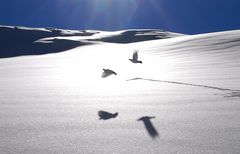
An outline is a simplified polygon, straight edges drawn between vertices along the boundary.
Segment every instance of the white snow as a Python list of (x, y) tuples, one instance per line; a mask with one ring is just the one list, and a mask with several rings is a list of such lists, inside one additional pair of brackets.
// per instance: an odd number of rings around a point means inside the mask
[[(222, 32), (188, 36), (181, 35), (181, 37), (124, 44), (110, 43), (102, 43), (89, 46), (83, 46), (59, 53), (36, 56), (26, 56), (0, 59), (0, 154), (15, 153), (102, 153), (144, 153), (189, 153), (202, 154), (225, 153), (237, 154), (240, 150), (240, 97), (240, 30)], [(158, 138), (151, 138), (143, 123), (136, 120), (143, 116), (155, 116), (155, 119), (151, 119), (152, 124), (159, 134)], [(104, 121), (99, 119), (97, 113), (100, 109), (113, 113), (118, 112), (119, 114), (116, 118)], [(143, 64), (134, 64), (129, 61), (135, 49), (139, 49), (139, 60), (143, 60)], [(119, 75), (106, 78), (101, 78), (103, 68), (114, 70)], [(113, 35), (121, 35), (122, 33), (117, 32)], [(110, 36), (111, 32), (102, 34)]]

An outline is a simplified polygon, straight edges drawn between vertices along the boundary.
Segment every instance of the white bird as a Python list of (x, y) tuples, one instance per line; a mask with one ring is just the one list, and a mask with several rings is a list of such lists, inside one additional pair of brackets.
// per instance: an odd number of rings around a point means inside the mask
[(135, 63), (141, 63), (142, 65), (142, 61), (139, 61), (138, 58), (138, 51), (136, 50), (133, 54), (133, 55), (132, 59), (128, 59), (132, 62)]

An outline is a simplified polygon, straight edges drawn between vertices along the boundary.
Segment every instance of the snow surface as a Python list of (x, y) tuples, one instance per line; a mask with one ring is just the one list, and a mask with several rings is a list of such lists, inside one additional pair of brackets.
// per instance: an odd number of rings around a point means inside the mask
[[(99, 32), (93, 31), (93, 35), (108, 36), (108, 40), (100, 39), (90, 40), (92, 45), (88, 45), (72, 48), (64, 52), (42, 55), (7, 58), (0, 58), (0, 153), (30, 153), (99, 153), (103, 154), (114, 153), (135, 153), (142, 154), (167, 153), (224, 154), (228, 153), (237, 154), (240, 150), (240, 56), (240, 30), (188, 36), (184, 35), (166, 39), (127, 43), (121, 41), (122, 32)], [(113, 113), (118, 112), (118, 116), (113, 119), (105, 120), (99, 120), (98, 113), (101, 110)], [(134, 64), (129, 61), (135, 49), (139, 50), (139, 60), (143, 60), (143, 64)], [(113, 75), (106, 78), (100, 78), (104, 68), (114, 70), (118, 76)], [(71, 41), (75, 36), (74, 41), (81, 41), (74, 31), (74, 36), (49, 36), (49, 41), (54, 37), (64, 37), (63, 41)], [(143, 121), (137, 121), (143, 116), (155, 117), (149, 120), (145, 117)], [(148, 32), (149, 35), (155, 35), (159, 32)], [(136, 34), (137, 30), (129, 30)], [(110, 43), (112, 38), (116, 43)]]

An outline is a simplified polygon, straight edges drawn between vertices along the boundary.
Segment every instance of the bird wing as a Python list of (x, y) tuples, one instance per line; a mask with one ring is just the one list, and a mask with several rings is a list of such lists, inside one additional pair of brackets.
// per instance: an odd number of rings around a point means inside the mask
[(136, 50), (133, 54), (133, 60), (138, 60), (138, 52)]
[(117, 73), (111, 70), (111, 73), (115, 75), (117, 75)]

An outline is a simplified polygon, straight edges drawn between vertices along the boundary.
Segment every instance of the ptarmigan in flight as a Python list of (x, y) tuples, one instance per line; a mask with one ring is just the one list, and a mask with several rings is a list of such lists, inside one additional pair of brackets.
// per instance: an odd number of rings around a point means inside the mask
[(138, 58), (138, 51), (136, 50), (133, 54), (133, 55), (132, 59), (128, 59), (132, 62), (135, 63), (141, 63), (142, 65), (142, 61), (139, 61)]
[(102, 78), (105, 78), (109, 76), (115, 74), (113, 75), (117, 75), (117, 73), (109, 69), (103, 69), (104, 72), (102, 74)]

